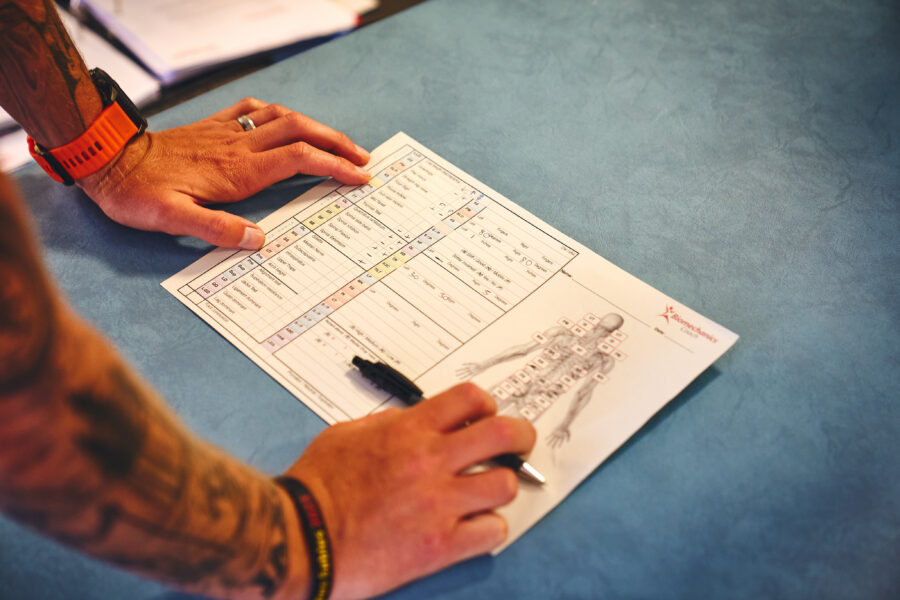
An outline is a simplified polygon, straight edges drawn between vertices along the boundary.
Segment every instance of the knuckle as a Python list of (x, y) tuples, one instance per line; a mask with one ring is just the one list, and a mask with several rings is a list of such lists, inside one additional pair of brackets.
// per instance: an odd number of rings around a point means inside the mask
[(254, 110), (265, 106), (265, 103), (254, 97), (248, 96), (239, 101), (238, 105), (244, 110)]
[(432, 488), (421, 488), (416, 504), (419, 514), (437, 514), (446, 500)]
[(393, 421), (391, 425), (391, 435), (393, 439), (401, 443), (406, 440), (415, 438), (420, 433), (421, 424), (415, 412), (411, 410), (406, 410), (396, 409), (398, 412), (397, 416)]
[(458, 392), (469, 404), (472, 409), (485, 414), (495, 414), (497, 409), (496, 400), (477, 385), (471, 382), (464, 382), (457, 387)]
[(513, 445), (518, 436), (518, 426), (512, 419), (506, 418), (498, 417), (491, 420), (489, 426), (490, 435), (504, 447)]
[(293, 112), (288, 112), (290, 113), (283, 114), (282, 117), (287, 123), (291, 127), (296, 130), (301, 129), (304, 123), (303, 117), (299, 113)]
[(442, 443), (434, 445), (434, 459), (439, 468), (443, 471), (450, 470), (458, 470), (458, 457), (459, 451), (452, 444)]
[(342, 147), (353, 148), (354, 144), (348, 136), (342, 132), (336, 132), (336, 142), (338, 146)]
[(276, 115), (281, 118), (288, 119), (291, 124), (300, 124), (304, 123), (306, 118), (302, 114), (292, 110), (282, 105), (272, 105)]
[(217, 212), (212, 212), (205, 220), (203, 224), (203, 228), (209, 239), (220, 239), (227, 232), (228, 224), (227, 219), (222, 215)]
[(436, 529), (422, 533), (418, 546), (418, 553), (425, 563), (431, 563), (440, 561), (450, 548), (449, 537), (446, 532)]
[[(431, 461), (422, 453), (409, 454), (403, 459), (402, 466), (402, 474), (403, 478), (408, 480), (417, 481), (427, 476), (431, 473), (432, 469)], [(422, 500), (427, 501), (428, 497), (423, 497)]]
[(301, 161), (305, 161), (311, 158), (312, 148), (306, 142), (298, 142), (290, 145), (291, 153), (295, 160)]
[[(228, 152), (233, 152), (235, 146), (246, 143), (248, 137), (254, 134), (254, 131), (245, 132), (241, 124), (234, 120), (226, 124), (227, 128), (227, 132), (219, 139), (222, 146), (221, 150), (227, 149)], [(220, 157), (210, 157), (210, 160), (218, 165), (222, 168), (220, 164), (222, 162)]]

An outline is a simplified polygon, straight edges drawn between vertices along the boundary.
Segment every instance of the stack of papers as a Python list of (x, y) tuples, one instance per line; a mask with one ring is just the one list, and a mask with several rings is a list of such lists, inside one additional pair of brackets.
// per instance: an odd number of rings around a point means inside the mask
[[(259, 0), (252, 2), (237, 0), (195, 0), (188, 2), (177, 0), (72, 0), (71, 7), (76, 14), (86, 11), (135, 54), (154, 75), (149, 74), (102, 38), (80, 24), (76, 16), (60, 10), (61, 19), (89, 67), (101, 67), (111, 75), (138, 106), (145, 105), (157, 97), (161, 84), (170, 84), (226, 62), (259, 53), (344, 32), (358, 25), (359, 15), (377, 8), (378, 0)], [(11, 171), (31, 161), (26, 146), (26, 133), (20, 129), (10, 115), (0, 108), (0, 170)]]
[(164, 84), (170, 84), (226, 62), (297, 43), (340, 33), (356, 27), (359, 21), (358, 10), (367, 10), (373, 4), (371, 0), (229, 0), (145, 0), (137, 1), (115, 0), (81, 0), (72, 3), (73, 9), (86, 10), (133, 53)]

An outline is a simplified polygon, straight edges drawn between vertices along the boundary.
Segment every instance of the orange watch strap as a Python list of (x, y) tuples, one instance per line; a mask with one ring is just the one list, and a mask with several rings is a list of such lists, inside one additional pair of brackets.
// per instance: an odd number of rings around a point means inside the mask
[(40, 148), (31, 136), (27, 136), (27, 146), (32, 157), (51, 178), (56, 182), (65, 183), (64, 179), (57, 172), (55, 168), (45, 158), (46, 153), (42, 150)]
[(131, 120), (118, 103), (114, 102), (104, 109), (97, 118), (83, 134), (68, 144), (49, 150), (40, 148), (29, 135), (28, 144), (31, 154), (44, 170), (56, 181), (63, 182), (62, 178), (41, 154), (50, 154), (67, 171), (71, 178), (76, 180), (93, 174), (111, 161), (139, 130), (138, 126)]

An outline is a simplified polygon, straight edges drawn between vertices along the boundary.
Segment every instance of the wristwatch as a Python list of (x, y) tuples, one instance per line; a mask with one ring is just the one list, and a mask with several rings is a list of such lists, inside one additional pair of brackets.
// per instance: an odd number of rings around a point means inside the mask
[(68, 185), (99, 170), (113, 159), (128, 142), (145, 131), (147, 123), (134, 104), (111, 77), (100, 68), (90, 69), (90, 76), (102, 100), (104, 109), (86, 131), (73, 141), (53, 149), (44, 149), (29, 136), (27, 140), (30, 153), (35, 160), (54, 180)]

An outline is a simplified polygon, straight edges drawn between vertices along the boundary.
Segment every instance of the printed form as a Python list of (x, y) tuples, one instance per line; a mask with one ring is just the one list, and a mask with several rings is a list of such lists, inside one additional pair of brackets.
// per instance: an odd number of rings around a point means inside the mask
[(390, 364), (416, 382), (428, 396), (470, 379), (495, 396), (501, 413), (529, 419), (537, 429), (538, 441), (528, 461), (549, 479), (544, 487), (522, 484), (516, 501), (500, 510), (510, 523), (509, 545), (568, 495), (581, 481), (736, 341), (738, 336), (633, 277), (460, 170), (400, 132), (371, 153), (369, 184), (348, 187), (329, 179), (260, 221), (268, 243), (258, 252), (217, 248), (161, 285), (329, 423), (362, 417), (397, 402), (365, 381), (351, 363), (353, 355)]

